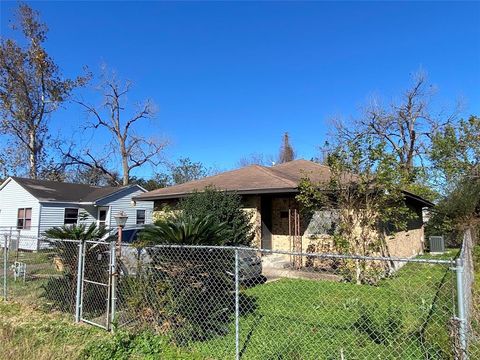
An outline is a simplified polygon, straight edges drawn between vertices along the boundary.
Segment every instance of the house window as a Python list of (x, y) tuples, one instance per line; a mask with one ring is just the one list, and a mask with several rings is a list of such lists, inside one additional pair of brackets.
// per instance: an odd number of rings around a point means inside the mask
[(98, 211), (98, 226), (101, 227), (106, 227), (107, 225), (107, 218), (108, 208), (99, 208)]
[(17, 222), (17, 228), (20, 229), (25, 229), (27, 230), (31, 228), (31, 222), (32, 208), (20, 208), (18, 209)]
[(141, 225), (145, 224), (145, 210), (137, 210), (136, 213), (136, 223), (137, 225)]
[(76, 208), (65, 208), (64, 219), (64, 223), (65, 225), (72, 224), (77, 224), (78, 220), (78, 209)]

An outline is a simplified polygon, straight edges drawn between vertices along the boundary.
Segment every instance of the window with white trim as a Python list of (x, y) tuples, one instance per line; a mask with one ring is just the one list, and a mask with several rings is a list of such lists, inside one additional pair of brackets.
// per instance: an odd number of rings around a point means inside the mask
[(32, 208), (20, 208), (18, 209), (17, 218), (17, 229), (23, 229), (27, 230), (31, 228), (31, 224)]

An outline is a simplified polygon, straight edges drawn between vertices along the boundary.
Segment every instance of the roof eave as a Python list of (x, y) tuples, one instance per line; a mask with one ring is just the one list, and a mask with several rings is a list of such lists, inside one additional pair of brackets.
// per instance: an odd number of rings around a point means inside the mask
[(435, 205), (434, 203), (410, 192), (405, 190), (401, 191), (406, 195), (407, 198), (410, 198), (420, 202), (426, 206), (424, 207), (434, 207)]
[[(219, 190), (229, 193), (235, 193), (241, 195), (255, 195), (268, 194), (291, 193), (297, 193), (299, 188), (275, 188), (273, 189), (255, 189), (233, 190)], [(183, 198), (195, 193), (195, 191), (190, 192), (160, 195), (148, 195), (148, 193), (132, 198), (137, 201), (144, 201), (167, 200)]]
[(79, 202), (67, 201), (55, 200), (43, 199), (39, 199), (37, 200), (41, 203), (47, 203), (62, 204), (66, 204), (85, 205), (95, 205), (95, 203), (93, 202)]

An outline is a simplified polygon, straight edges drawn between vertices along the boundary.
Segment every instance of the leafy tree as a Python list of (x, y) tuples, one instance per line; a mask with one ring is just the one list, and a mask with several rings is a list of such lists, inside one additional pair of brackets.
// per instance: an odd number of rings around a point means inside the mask
[(462, 119), (457, 123), (453, 124), (449, 124), (444, 128), (434, 133), (432, 139), (432, 145), (430, 155), (432, 166), (436, 171), (437, 179), (438, 183), (445, 189), (452, 189), (466, 177), (479, 176), (478, 170), (480, 167), (480, 117), (471, 115), (467, 120)]
[(278, 159), (278, 163), (285, 163), (294, 160), (296, 156), (293, 148), (291, 144), (290, 143), (290, 139), (288, 133), (289, 132), (286, 132), (283, 137), (283, 142), (280, 151)]
[(463, 232), (467, 227), (479, 228), (480, 222), (480, 178), (464, 178), (464, 180), (459, 182), (456, 187), (437, 204), (432, 210), (431, 217), (427, 223), (426, 228), (426, 235), (446, 235), (452, 245), (461, 244)]
[(155, 190), (156, 189), (163, 188), (170, 185), (170, 177), (166, 174), (165, 174), (160, 173), (156, 174), (150, 179), (139, 178), (135, 177), (131, 177), (130, 182), (132, 184), (137, 184), (141, 186), (145, 189), (149, 191)]
[[(331, 176), (329, 180), (319, 183), (313, 183), (306, 177), (300, 184), (300, 192), (297, 199), (307, 214), (317, 210), (335, 209), (337, 217), (337, 226), (334, 235), (334, 241), (338, 251), (361, 255), (388, 254), (388, 250), (385, 244), (386, 237), (393, 231), (407, 230), (408, 222), (415, 216), (405, 203), (405, 197), (402, 190), (405, 183), (404, 173), (398, 170), (398, 164), (394, 156), (388, 154), (385, 150), (385, 144), (377, 142), (373, 139), (363, 138), (347, 142), (330, 153), (328, 160), (331, 171)], [(365, 261), (343, 261), (343, 269), (348, 277), (352, 278), (357, 283), (376, 281), (377, 268), (368, 267)]]
[(171, 167), (171, 176), (173, 184), (177, 185), (194, 180), (200, 179), (207, 176), (208, 172), (204, 165), (200, 162), (192, 162), (190, 158), (180, 158), (177, 165), (176, 164)]
[(250, 246), (254, 238), (253, 226), (251, 222), (251, 215), (246, 212), (242, 207), (241, 197), (237, 194), (217, 190), (213, 188), (207, 188), (203, 191), (194, 193), (181, 200), (178, 205), (178, 209), (182, 211), (186, 216), (194, 219), (199, 218), (211, 217), (217, 224), (224, 223), (226, 224), (224, 245), (241, 245)]
[(0, 132), (9, 135), (11, 140), (9, 146), (19, 150), (24, 158), (28, 163), (28, 173), (31, 178), (36, 178), (46, 156), (45, 144), (49, 136), (49, 123), (50, 115), (67, 100), (71, 93), (76, 87), (84, 85), (89, 78), (86, 76), (69, 79), (62, 77), (58, 66), (48, 54), (43, 45), (47, 37), (48, 26), (39, 20), (39, 13), (25, 4), (21, 4), (18, 9), (18, 18), (14, 28), (21, 30), (27, 42), (27, 46), (23, 47), (13, 39), (6, 39), (2, 37), (0, 41), (0, 110), (2, 117), (0, 124)]
[(467, 120), (461, 120), (455, 124), (451, 124), (434, 134), (432, 140), (431, 158), (432, 166), (435, 170), (436, 179), (443, 191), (443, 197), (434, 209), (426, 228), (427, 235), (452, 235), (452, 240), (467, 227), (477, 226), (480, 222), (480, 117), (471, 115)]

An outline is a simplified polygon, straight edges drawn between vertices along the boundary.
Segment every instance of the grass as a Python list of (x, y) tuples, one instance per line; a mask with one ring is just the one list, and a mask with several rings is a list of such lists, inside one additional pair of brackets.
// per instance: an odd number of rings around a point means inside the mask
[[(294, 279), (282, 279), (242, 290), (241, 310), (244, 314), (240, 320), (240, 348), (243, 359), (342, 359), (433, 359), (452, 359), (448, 323), (455, 306), (453, 273), (447, 266), (409, 263), (390, 278), (382, 280), (376, 285), (356, 285), (348, 283)], [(66, 358), (119, 359), (218, 359), (233, 358), (235, 349), (234, 324), (230, 324), (228, 334), (203, 342), (192, 343), (188, 348), (180, 349), (168, 343), (165, 337), (146, 332), (134, 335), (121, 331), (114, 336), (94, 327), (72, 324), (72, 315), (67, 316), (57, 313), (45, 313), (45, 304), (38, 305), (43, 279), (42, 274), (54, 274), (47, 268), (38, 270), (36, 281), (13, 284), (12, 294), (27, 300), (23, 304), (0, 303), (0, 358), (17, 359), (27, 358), (44, 359)], [(480, 290), (480, 276), (476, 276), (477, 297)], [(480, 262), (480, 247), (476, 247), (477, 263)], [(453, 251), (446, 254), (443, 258), (453, 257), (457, 254)], [(255, 308), (252, 312), (246, 311)]]
[(471, 338), (469, 347), (471, 352), (471, 359), (480, 359), (480, 245), (476, 245), (474, 249), (473, 256), (474, 254), (474, 270), (475, 268), (474, 280), (473, 297), (472, 302), (473, 306), (472, 313), (472, 331), (473, 335)]
[[(285, 279), (246, 289), (245, 294), (255, 302), (257, 309), (254, 313), (242, 318), (240, 322), (241, 336), (241, 350), (245, 359), (340, 359), (342, 355), (347, 359), (450, 359), (450, 343), (447, 325), (455, 305), (452, 297), (453, 275), (447, 266), (416, 264), (411, 263), (404, 266), (394, 277), (383, 280), (376, 286), (294, 279)], [(234, 339), (232, 330), (231, 335), (194, 346), (195, 350), (207, 355), (218, 349), (233, 349)], [(221, 360), (225, 351), (215, 357)]]
[(48, 360), (53, 359), (76, 359), (80, 351), (89, 343), (106, 340), (109, 335), (99, 329), (84, 325), (74, 325), (72, 321), (61, 314), (53, 313), (49, 314), (35, 310), (28, 306), (17, 303), (6, 302), (0, 301), (0, 358), (13, 360), (22, 359)]

